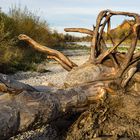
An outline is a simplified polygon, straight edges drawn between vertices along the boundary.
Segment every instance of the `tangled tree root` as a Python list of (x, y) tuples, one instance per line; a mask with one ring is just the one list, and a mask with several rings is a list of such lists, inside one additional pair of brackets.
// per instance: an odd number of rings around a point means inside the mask
[[(84, 139), (82, 140), (107, 139), (119, 139), (123, 138), (132, 139), (140, 139), (140, 71), (139, 66), (140, 52), (135, 52), (140, 31), (140, 15), (135, 13), (123, 12), (117, 12), (109, 10), (103, 10), (98, 15), (95, 28), (91, 30), (80, 28), (74, 28), (64, 29), (67, 31), (85, 33), (92, 36), (90, 59), (81, 66), (78, 66), (62, 53), (41, 45), (26, 35), (19, 35), (19, 39), (26, 42), (35, 49), (41, 52), (48, 54), (48, 58), (54, 59), (60, 63), (62, 67), (71, 72), (68, 75), (65, 82), (66, 84), (66, 88), (60, 89), (50, 87), (44, 92), (39, 91), (28, 85), (10, 79), (5, 75), (0, 74), (0, 94), (1, 92), (0, 101), (0, 136), (1, 140), (5, 140), (13, 136), (23, 134), (23, 135), (33, 130), (37, 133), (36, 138), (32, 134), (30, 138), (38, 139), (41, 133), (37, 130), (43, 126), (45, 126), (43, 134), (47, 135), (47, 139), (59, 138), (57, 139), (77, 140)], [(111, 17), (115, 15), (120, 15), (132, 17), (134, 20), (133, 24), (130, 24), (130, 28), (126, 35), (117, 43), (111, 38), (110, 31)], [(53, 130), (48, 126), (56, 126), (53, 128), (58, 128), (56, 121), (65, 120), (66, 116), (71, 117), (75, 113), (82, 113), (80, 117), (71, 119), (71, 123), (63, 128), (66, 128), (61, 135), (56, 132), (62, 132), (59, 130)], [(123, 53), (119, 52), (117, 49), (121, 43), (125, 41), (130, 35), (132, 35), (130, 47), (129, 47), (127, 52)], [(113, 47), (107, 48), (104, 38), (105, 28), (107, 24), (107, 33), (112, 43)], [(54, 137), (50, 137), (50, 133), (55, 133)]]
[(89, 110), (83, 113), (70, 129), (67, 135), (66, 139), (69, 140), (90, 140), (95, 139), (95, 140), (99, 138), (102, 140), (107, 139), (107, 140), (111, 139), (112, 140), (113, 139), (117, 140), (122, 138), (133, 139), (137, 140), (140, 139), (140, 95), (136, 96), (128, 93), (127, 94), (118, 96), (110, 97), (107, 98), (104, 102), (100, 102), (96, 105), (92, 105)]

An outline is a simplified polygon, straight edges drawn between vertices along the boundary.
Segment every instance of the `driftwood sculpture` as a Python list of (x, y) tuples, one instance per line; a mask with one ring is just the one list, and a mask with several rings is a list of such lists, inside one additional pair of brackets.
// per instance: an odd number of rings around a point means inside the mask
[[(75, 32), (84, 33), (92, 36), (90, 59), (81, 66), (78, 66), (67, 57), (60, 52), (41, 45), (26, 35), (19, 35), (18, 39), (26, 42), (35, 49), (41, 52), (48, 54), (48, 58), (54, 59), (60, 63), (62, 67), (69, 71), (65, 84), (66, 88), (61, 89), (53, 88), (49, 88), (44, 92), (40, 92), (28, 85), (26, 85), (10, 79), (5, 75), (0, 75), (0, 90), (1, 94), (0, 99), (0, 139), (7, 139), (18, 134), (31, 130), (34, 130), (45, 125), (50, 124), (55, 125), (55, 121), (66, 117), (64, 116), (72, 116), (76, 113), (80, 112), (82, 114), (76, 119), (72, 119), (74, 123), (68, 126), (64, 134), (60, 139), (76, 140), (79, 139), (94, 139), (101, 138), (119, 139), (123, 138), (140, 139), (140, 87), (140, 79), (139, 66), (140, 52), (135, 52), (140, 29), (140, 15), (135, 13), (123, 12), (116, 12), (108, 10), (104, 10), (99, 13), (96, 21), (96, 25), (93, 30), (91, 30), (80, 28), (66, 28), (65, 31), (70, 32)], [(126, 35), (121, 39), (119, 43), (115, 43), (110, 34), (111, 17), (116, 15), (122, 15), (134, 18), (134, 22)], [(131, 45), (126, 53), (120, 53), (117, 49), (121, 43), (127, 39), (131, 34), (132, 36)], [(113, 47), (107, 48), (104, 38), (105, 26), (107, 26), (107, 33), (112, 43)]]

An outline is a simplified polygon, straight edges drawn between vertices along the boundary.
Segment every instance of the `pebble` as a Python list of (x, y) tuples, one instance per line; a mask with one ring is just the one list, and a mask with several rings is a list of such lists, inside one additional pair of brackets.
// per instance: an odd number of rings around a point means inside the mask
[[(46, 65), (46, 69), (49, 71), (44, 73), (34, 72), (29, 71), (27, 72), (20, 72), (22, 71), (15, 73), (17, 74), (11, 75), (9, 76), (14, 79), (24, 83), (27, 84), (28, 84), (34, 87), (37, 86), (49, 86), (62, 87), (64, 83), (66, 77), (68, 73), (66, 70), (61, 67), (58, 63), (54, 63), (52, 60), (50, 63), (44, 64)], [(79, 65), (80, 65), (87, 61), (89, 56), (86, 51), (84, 55), (73, 56), (75, 55), (70, 56), (69, 58), (74, 62)], [(83, 54), (83, 52), (81, 53)]]

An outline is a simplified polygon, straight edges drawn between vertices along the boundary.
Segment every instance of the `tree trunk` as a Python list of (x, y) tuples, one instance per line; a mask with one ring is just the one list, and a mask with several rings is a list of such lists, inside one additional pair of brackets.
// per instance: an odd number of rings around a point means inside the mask
[[(26, 85), (10, 79), (7, 78), (8, 81), (12, 81), (10, 86), (10, 88), (14, 90), (8, 90), (9, 88), (8, 83), (7, 85), (3, 82), (3, 83), (7, 88), (7, 90), (3, 90), (2, 86), (1, 89), (0, 104), (0, 135), (1, 139), (6, 139), (11, 137), (12, 136), (17, 134), (31, 129), (35, 129), (44, 125), (54, 121), (58, 118), (60, 118), (67, 114), (67, 113), (74, 112), (84, 111), (88, 106), (91, 102), (96, 102), (105, 96), (106, 92), (107, 91), (103, 88), (99, 87), (104, 85), (104, 83), (95, 83), (92, 85), (86, 85), (73, 88), (63, 89), (61, 89), (49, 88), (49, 91), (43, 92), (35, 91), (28, 89), (28, 85)], [(0, 77), (0, 81), (4, 82), (3, 77)], [(16, 84), (16, 87), (12, 86)], [(20, 92), (16, 92), (20, 90)], [(13, 92), (10, 91), (15, 91)]]

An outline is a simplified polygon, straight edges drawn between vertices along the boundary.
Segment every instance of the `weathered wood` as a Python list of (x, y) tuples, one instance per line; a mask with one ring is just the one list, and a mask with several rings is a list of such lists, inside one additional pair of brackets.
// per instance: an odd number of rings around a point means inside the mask
[[(78, 66), (67, 57), (62, 53), (56, 50), (49, 48), (45, 46), (41, 45), (28, 36), (23, 34), (22, 34), (18, 36), (18, 39), (21, 40), (25, 41), (31, 45), (34, 49), (47, 54), (51, 56), (55, 56), (50, 58), (52, 58), (58, 61), (65, 69), (69, 71), (71, 69), (74, 67)], [(67, 66), (67, 67), (65, 66), (66, 64)]]
[[(112, 48), (105, 51), (97, 57), (96, 61), (94, 62), (99, 63), (101, 63), (105, 57), (107, 57), (110, 53), (111, 55), (111, 51), (112, 53), (122, 42), (126, 40), (126, 39), (129, 35), (130, 37), (131, 31), (127, 36), (123, 37), (119, 43), (112, 47)], [(135, 49), (135, 48), (134, 47), (134, 49)]]
[(94, 33), (94, 31), (88, 29), (82, 28), (65, 28), (64, 31), (69, 32), (75, 32), (87, 34), (92, 36)]
[(62, 117), (67, 113), (73, 112), (72, 111), (72, 110), (76, 111), (77, 110), (84, 111), (84, 108), (90, 104), (98, 101), (106, 96), (106, 90), (103, 82), (99, 82), (101, 83), (95, 83), (91, 85), (86, 85), (73, 88), (65, 89), (66, 90), (60, 89), (53, 89), (48, 92), (44, 92), (28, 91), (25, 90), (17, 94), (6, 93), (0, 96), (0, 138), (3, 139), (7, 139), (12, 136), (18, 133), (29, 130), (34, 129), (38, 127), (51, 122), (60, 117)]
[(38, 91), (38, 90), (34, 88), (29, 85), (19, 82), (10, 78), (6, 75), (4, 74), (0, 74), (0, 91), (4, 92), (15, 93), (22, 92), (23, 90), (30, 91)]
[(92, 62), (93, 61), (94, 64), (95, 62), (95, 60), (97, 56), (96, 57), (97, 43), (99, 31), (99, 27), (100, 29), (102, 19), (106, 16), (107, 11), (105, 10), (103, 11), (101, 11), (98, 16), (96, 21), (96, 25), (93, 36), (92, 40), (91, 49), (91, 54), (90, 58)]
[[(140, 17), (138, 14), (126, 12), (117, 12), (109, 10), (105, 10), (100, 12), (97, 18), (95, 28), (92, 30), (81, 28), (66, 28), (65, 31), (70, 32), (76, 32), (88, 34), (92, 36), (92, 40), (90, 60), (81, 66), (78, 66), (62, 53), (56, 50), (41, 45), (26, 35), (19, 35), (18, 39), (25, 41), (35, 49), (41, 52), (48, 54), (48, 58), (54, 59), (59, 62), (64, 69), (70, 71), (66, 79), (65, 89), (50, 88), (45, 92), (41, 92), (28, 85), (16, 81), (9, 78), (8, 76), (0, 74), (0, 139), (7, 139), (19, 133), (29, 130), (37, 128), (55, 121), (58, 118), (63, 118), (66, 114), (70, 115), (74, 112), (84, 112), (91, 105), (95, 105), (90, 109), (80, 117), (70, 131), (72, 139), (77, 131), (76, 138), (81, 138), (80, 134), (84, 134), (83, 138), (89, 138), (87, 135), (90, 132), (90, 138), (107, 136), (121, 136), (127, 134), (136, 134), (140, 139), (139, 131), (140, 127), (140, 110), (135, 106), (139, 105), (139, 101), (137, 98), (140, 94), (140, 88), (137, 87), (140, 85), (139, 67), (138, 65), (140, 57), (140, 53), (138, 52), (134, 53), (138, 38), (140, 27)], [(121, 15), (133, 17), (135, 19), (135, 23), (131, 25), (132, 29), (126, 36), (124, 36), (118, 44), (113, 41), (111, 37), (113, 48), (108, 49), (104, 40), (105, 26), (108, 25), (107, 35), (109, 34), (111, 17), (115, 15)], [(115, 49), (132, 33), (134, 37), (131, 43), (130, 47), (126, 53), (121, 53)], [(126, 118), (129, 120), (125, 125), (128, 129), (124, 128), (122, 125)], [(112, 123), (114, 118), (118, 125)], [(131, 122), (130, 129), (128, 128), (128, 122)], [(127, 106), (127, 101), (133, 104)], [(118, 124), (120, 118), (121, 122), (121, 125)], [(119, 128), (114, 129), (117, 125)], [(107, 128), (108, 132), (104, 129)], [(107, 127), (109, 123), (110, 127)], [(134, 126), (136, 123), (136, 129)], [(76, 126), (80, 125), (80, 128)], [(88, 131), (89, 127), (90, 131)]]

